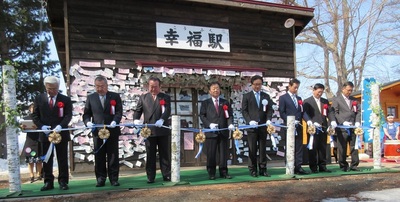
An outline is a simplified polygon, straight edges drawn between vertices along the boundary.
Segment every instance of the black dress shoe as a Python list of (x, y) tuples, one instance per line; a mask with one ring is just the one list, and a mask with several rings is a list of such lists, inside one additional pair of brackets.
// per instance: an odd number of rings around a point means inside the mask
[(297, 171), (295, 171), (295, 174), (302, 175), (306, 175), (310, 173), (306, 171), (305, 170), (301, 168)]
[(101, 187), (105, 186), (105, 181), (98, 181), (96, 185), (96, 187)]
[(340, 170), (344, 172), (348, 172), (349, 171), (348, 168), (340, 168)]
[(257, 177), (258, 176), (256, 171), (251, 171), (251, 176), (253, 177)]
[(168, 175), (167, 177), (163, 177), (163, 181), (168, 181), (166, 182), (171, 181), (171, 179)]
[(332, 171), (325, 168), (326, 169), (319, 169), (319, 172), (324, 172), (331, 173)]
[(318, 173), (318, 170), (311, 170), (311, 173)]
[(64, 182), (60, 182), (59, 188), (61, 189), (59, 190), (68, 190), (69, 189), (68, 185)]
[(259, 173), (260, 176), (271, 177), (271, 176), (268, 172), (264, 171)]
[(350, 171), (362, 171), (360, 169), (356, 167), (352, 167), (351, 169), (350, 167)]
[(215, 176), (214, 175), (210, 175), (209, 178), (211, 180), (215, 180)]
[(40, 190), (42, 191), (45, 191), (54, 189), (54, 187), (53, 183), (46, 182), (43, 187), (42, 186)]
[(225, 175), (220, 175), (221, 178), (229, 179), (233, 178), (228, 174), (223, 174)]
[(114, 181), (110, 183), (112, 184), (110, 185), (115, 186), (120, 186), (120, 183), (118, 181)]
[(154, 178), (153, 180), (148, 179), (147, 182), (149, 184), (154, 183), (155, 182)]

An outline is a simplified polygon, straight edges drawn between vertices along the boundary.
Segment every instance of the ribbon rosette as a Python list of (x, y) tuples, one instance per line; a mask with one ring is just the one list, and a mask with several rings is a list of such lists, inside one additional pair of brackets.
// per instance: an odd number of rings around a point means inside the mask
[(223, 105), (224, 115), (225, 113), (225, 118), (229, 118), (228, 107), (227, 105)]
[(353, 112), (357, 112), (357, 101), (354, 101), (353, 100), (352, 105)]
[(161, 113), (164, 113), (165, 109), (165, 105), (166, 103), (164, 99), (161, 99), (160, 101), (161, 109)]
[(141, 129), (140, 134), (143, 138), (148, 138), (151, 134), (151, 129), (147, 127), (147, 124), (145, 124), (145, 127)]
[(59, 117), (63, 117), (63, 113), (64, 103), (63, 102), (59, 102), (58, 101), (57, 106), (59, 110)]
[(360, 127), (358, 127), (354, 129), (354, 132), (356, 136), (355, 148), (356, 150), (361, 149), (362, 146), (361, 145), (360, 137), (364, 132), (362, 128)]
[(110, 102), (111, 108), (110, 109), (110, 113), (111, 115), (115, 115), (115, 111), (116, 101), (115, 100), (111, 100)]
[(233, 139), (238, 140), (242, 139), (243, 135), (243, 131), (242, 133), (238, 128), (237, 126), (236, 129), (233, 133), (232, 135)]
[(325, 116), (327, 116), (328, 106), (328, 104), (324, 104), (323, 107), (323, 111), (322, 115)]
[(268, 100), (264, 99), (262, 100), (263, 110), (265, 113), (267, 110)]
[(106, 126), (104, 124), (104, 128), (99, 130), (98, 134), (99, 138), (105, 140), (103, 139), (108, 139), (110, 135), (110, 132), (107, 128), (106, 130)]
[(267, 127), (267, 132), (270, 134), (272, 134), (276, 132), (276, 131), (275, 127), (271, 124), (270, 123)]
[(50, 142), (54, 144), (59, 144), (61, 142), (62, 138), (60, 134), (54, 131), (48, 136), (49, 143)]
[(298, 100), (298, 104), (301, 109), (301, 112), (303, 112), (303, 105), (302, 107), (303, 103), (302, 100)]
[(199, 133), (196, 134), (195, 139), (198, 144), (199, 142), (199, 150), (195, 157), (195, 158), (199, 158), (199, 157), (202, 152), (204, 143), (206, 139), (206, 137), (204, 133), (203, 133), (201, 129), (200, 128)]

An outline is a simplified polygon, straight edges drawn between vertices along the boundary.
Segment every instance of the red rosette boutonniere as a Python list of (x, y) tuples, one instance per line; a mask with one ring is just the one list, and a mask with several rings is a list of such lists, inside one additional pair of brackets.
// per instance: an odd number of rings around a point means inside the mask
[(301, 109), (301, 112), (303, 112), (303, 101), (302, 100), (298, 100), (298, 104)]
[(59, 114), (58, 112), (59, 117), (63, 117), (64, 113), (63, 110), (64, 112), (64, 103), (63, 102), (59, 102), (58, 101), (57, 106), (59, 110)]
[(229, 118), (228, 107), (226, 104), (224, 106), (223, 104), (224, 115), (225, 113), (225, 118)]
[(163, 99), (160, 100), (161, 112), (164, 113), (165, 109), (165, 107), (166, 101)]
[(111, 115), (115, 115), (115, 111), (116, 101), (114, 100), (110, 100), (110, 104), (111, 108), (110, 109), (110, 113)]
[(353, 112), (357, 112), (357, 101), (354, 101), (353, 100), (352, 105)]
[(328, 108), (328, 104), (324, 104), (323, 107), (323, 111), (322, 112), (323, 116), (327, 116)]

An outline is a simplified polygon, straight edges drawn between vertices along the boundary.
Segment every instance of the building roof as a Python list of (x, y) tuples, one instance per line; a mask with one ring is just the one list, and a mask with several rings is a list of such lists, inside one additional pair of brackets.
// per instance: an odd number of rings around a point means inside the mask
[[(382, 84), (381, 87), (381, 91), (387, 90), (390, 89), (394, 89), (400, 92), (400, 79), (398, 80), (393, 81), (386, 83)], [(352, 94), (355, 98), (360, 98), (362, 93), (361, 91), (357, 91)]]

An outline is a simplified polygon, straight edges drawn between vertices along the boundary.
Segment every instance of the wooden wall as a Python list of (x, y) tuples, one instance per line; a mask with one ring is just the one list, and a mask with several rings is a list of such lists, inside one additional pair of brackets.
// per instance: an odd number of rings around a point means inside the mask
[[(260, 11), (181, 1), (122, 0), (118, 1), (99, 1), (89, 0), (81, 1), (68, 1), (68, 13), (71, 66), (78, 61), (103, 61), (103, 59), (112, 59), (117, 61), (117, 67), (129, 68), (136, 67), (135, 61), (149, 61), (207, 65), (230, 66), (242, 67), (247, 69), (256, 68), (265, 68), (265, 76), (293, 77), (294, 73), (293, 57), (293, 40), (292, 29), (287, 29), (282, 25), (289, 16), (264, 11)], [(230, 35), (231, 53), (156, 48), (156, 22), (160, 22), (229, 29)]]

